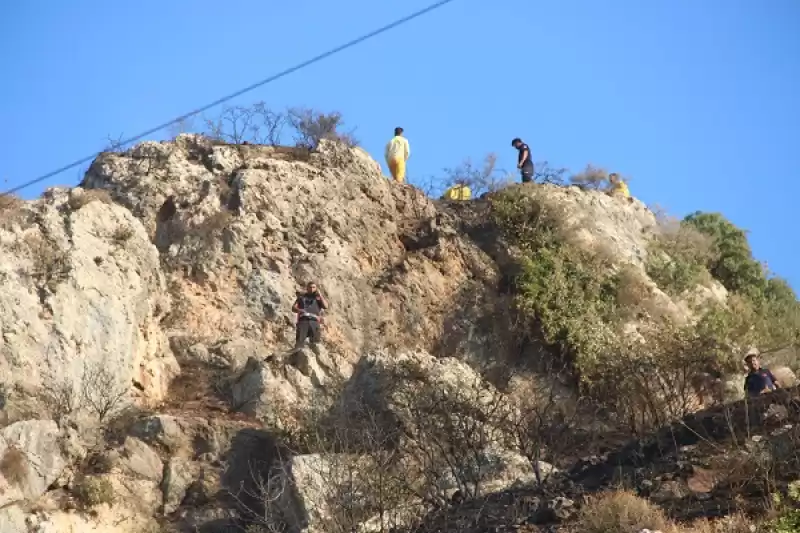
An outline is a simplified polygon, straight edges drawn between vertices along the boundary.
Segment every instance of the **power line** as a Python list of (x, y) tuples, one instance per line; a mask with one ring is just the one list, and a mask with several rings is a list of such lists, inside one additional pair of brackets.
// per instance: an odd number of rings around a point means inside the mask
[[(365, 41), (371, 38), (386, 32), (454, 1), (455, 0), (441, 0), (435, 3), (373, 31), (305, 61), (301, 63), (237, 91), (214, 101), (204, 106), (127, 139), (122, 140), (115, 144), (122, 146), (127, 145), (200, 113), (255, 89), (279, 79)], [(1, 196), (11, 194), (52, 177), (65, 171), (91, 161), (103, 152), (95, 152), (90, 155), (6, 191)]]

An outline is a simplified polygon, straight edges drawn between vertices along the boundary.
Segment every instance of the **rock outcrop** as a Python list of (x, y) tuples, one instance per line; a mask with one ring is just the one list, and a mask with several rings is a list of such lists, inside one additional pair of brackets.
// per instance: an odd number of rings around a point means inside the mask
[(0, 433), (0, 508), (9, 504), (38, 499), (60, 475), (66, 464), (66, 459), (63, 455), (59, 445), (60, 432), (55, 422), (42, 420), (31, 420), (15, 423), (3, 429)]
[(25, 217), (9, 229), (0, 229), (0, 274), (4, 288), (0, 297), (0, 374), (12, 397), (35, 394), (42, 389), (63, 402), (75, 402), (82, 396), (88, 396), (91, 403), (103, 402), (102, 396), (130, 392), (145, 402), (156, 403), (164, 399), (170, 380), (179, 370), (158, 321), (169, 311), (170, 304), (157, 252), (139, 222), (125, 208), (96, 199), (104, 196), (74, 188), (72, 191), (52, 190), (42, 199), (24, 206)]
[[(526, 510), (539, 521), (566, 520), (576, 512), (563, 464), (545, 457), (563, 443), (546, 441), (578, 411), (571, 384), (531, 370), (549, 351), (531, 330), (523, 343), (514, 332), (512, 266), (518, 255), (490, 222), (491, 199), (452, 204), (437, 203), (413, 187), (389, 182), (367, 152), (324, 140), (315, 151), (280, 147), (227, 145), (196, 135), (181, 135), (173, 142), (145, 142), (127, 151), (101, 154), (77, 189), (50, 189), (41, 199), (16, 206), (0, 225), (0, 381), (4, 427), (0, 432), (0, 531), (46, 533), (75, 530), (140, 533), (168, 523), (182, 531), (214, 531), (256, 525), (308, 532), (338, 530), (381, 531), (410, 524), (427, 513), (480, 501), (487, 494), (527, 489)], [(659, 224), (646, 206), (575, 187), (527, 185), (509, 190), (545, 197), (574, 223), (573, 244), (605, 251), (615, 268), (632, 267), (651, 294), (656, 311), (684, 320), (692, 319), (698, 299), (726, 300), (725, 290), (715, 281), (675, 298), (661, 291), (647, 275), (648, 242)], [(294, 350), (292, 303), (306, 281), (315, 281), (330, 302), (322, 346)], [(544, 410), (530, 414), (531, 401), (547, 390), (559, 390)], [(566, 495), (542, 500), (530, 486), (545, 487)], [(586, 426), (603, 427), (593, 412)], [(789, 369), (780, 379), (796, 380)]]

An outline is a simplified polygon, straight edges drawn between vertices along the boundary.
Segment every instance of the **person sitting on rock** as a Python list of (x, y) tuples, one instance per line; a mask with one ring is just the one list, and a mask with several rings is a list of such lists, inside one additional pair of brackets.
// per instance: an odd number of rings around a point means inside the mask
[(296, 338), (295, 349), (301, 348), (305, 343), (310, 337), (312, 346), (316, 346), (321, 340), (321, 328), (323, 317), (323, 313), (328, 307), (327, 303), (323, 296), (319, 293), (316, 283), (308, 282), (305, 294), (300, 294), (292, 307), (292, 311), (298, 314), (296, 329)]
[(750, 396), (758, 396), (775, 390), (781, 387), (777, 380), (769, 369), (761, 367), (758, 355), (754, 353), (749, 353), (745, 359), (745, 361), (749, 369), (749, 373), (745, 379), (744, 388), (745, 392)]
[(610, 195), (620, 197), (630, 202), (632, 201), (632, 198), (629, 189), (627, 185), (624, 181), (620, 179), (618, 173), (611, 173), (608, 177), (609, 182), (611, 185), (611, 189), (609, 192)]

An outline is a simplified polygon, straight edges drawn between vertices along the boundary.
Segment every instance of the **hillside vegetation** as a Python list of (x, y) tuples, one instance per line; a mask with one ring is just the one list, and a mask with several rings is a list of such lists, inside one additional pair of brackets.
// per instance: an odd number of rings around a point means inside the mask
[[(538, 164), (540, 184), (515, 185), (497, 174), (491, 155), (478, 167), (468, 161), (446, 172), (441, 184), (469, 183), (476, 198), (467, 202), (442, 202), (414, 186), (392, 183), (342, 124), (341, 116), (298, 109), (281, 112), (260, 106), (227, 109), (206, 123), (202, 134), (176, 132), (174, 140), (111, 147), (94, 161), (78, 188), (52, 188), (33, 202), (5, 196), (0, 204), (0, 367), (2, 374), (0, 445), (0, 532), (104, 531), (110, 533), (202, 532), (531, 531), (638, 533), (643, 529), (690, 533), (764, 531), (797, 532), (800, 409), (794, 385), (800, 329), (800, 305), (793, 290), (754, 259), (744, 232), (718, 213), (694, 213), (679, 221), (655, 213), (641, 202), (608, 196), (606, 172), (591, 166), (575, 176)], [(292, 303), (306, 282), (314, 280), (331, 303), (320, 348), (295, 350)], [(788, 390), (742, 401), (743, 355), (756, 347)]]

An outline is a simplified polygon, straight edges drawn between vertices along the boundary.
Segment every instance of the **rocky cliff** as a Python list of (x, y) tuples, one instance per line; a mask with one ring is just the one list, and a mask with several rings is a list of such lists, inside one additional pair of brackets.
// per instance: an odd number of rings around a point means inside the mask
[[(7, 204), (0, 213), (0, 274), (4, 280), (0, 316), (4, 427), (0, 444), (0, 480), (3, 488), (0, 532), (100, 531), (221, 531), (249, 524), (263, 531), (346, 531), (408, 526), (430, 511), (486, 492), (523, 484), (542, 485), (586, 449), (557, 458), (545, 434), (557, 434), (555, 418), (533, 422), (533, 400), (583, 420), (578, 432), (600, 427), (611, 440), (617, 427), (575, 399), (572, 381), (543, 370), (541, 363), (559, 352), (532, 324), (520, 328), (520, 304), (516, 281), (526, 248), (498, 223), (492, 198), (454, 204), (438, 203), (411, 186), (390, 183), (368, 153), (328, 141), (315, 150), (219, 143), (198, 135), (181, 135), (173, 142), (145, 142), (127, 151), (101, 154), (76, 189), (51, 189), (38, 201)], [(648, 252), (660, 225), (648, 207), (582, 188), (532, 185), (507, 189), (503, 195), (534, 198), (558, 209), (572, 246), (602, 253), (609, 272), (632, 271), (646, 294), (648, 311), (686, 323), (699, 317), (698, 300), (725, 303), (728, 292), (713, 278), (671, 295), (648, 275)], [(315, 281), (331, 303), (322, 348), (294, 352), (292, 301), (307, 281)], [(618, 335), (635, 337), (644, 319), (633, 313), (620, 326)]]

